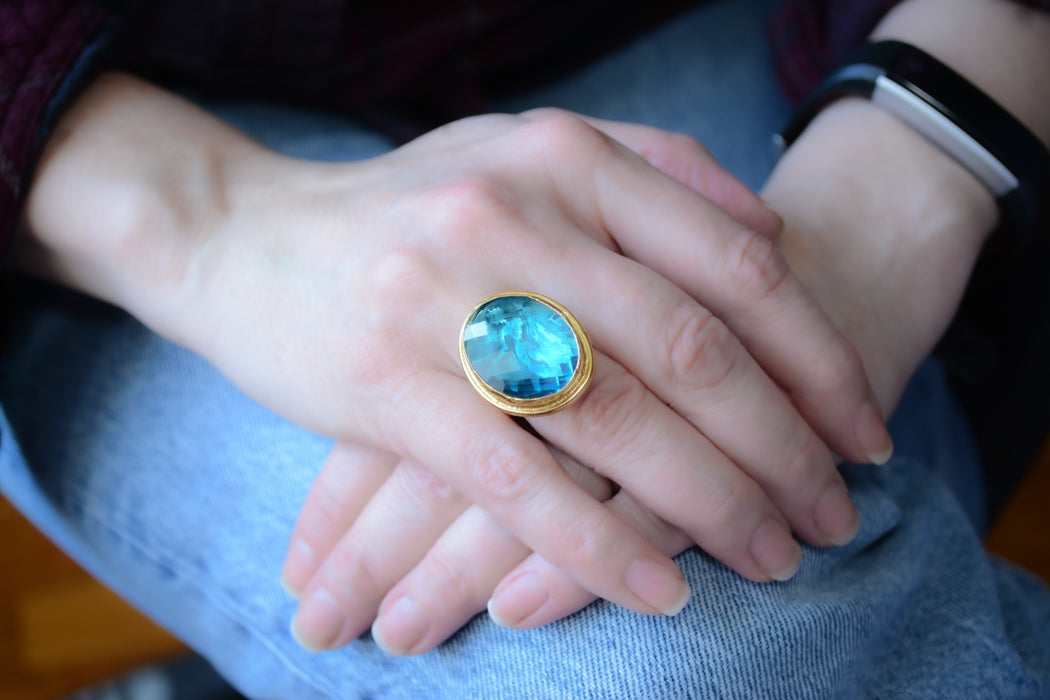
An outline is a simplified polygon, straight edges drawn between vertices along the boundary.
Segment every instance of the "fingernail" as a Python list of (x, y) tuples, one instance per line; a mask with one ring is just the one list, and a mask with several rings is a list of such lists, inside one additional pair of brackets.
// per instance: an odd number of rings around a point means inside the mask
[(487, 607), (490, 617), (501, 626), (514, 628), (541, 608), (549, 599), (550, 591), (538, 575), (532, 572), (525, 572), (498, 589), (488, 603)]
[(763, 202), (764, 214), (768, 217), (769, 221), (766, 225), (768, 226), (768, 238), (776, 242), (780, 237), (784, 228), (784, 221), (782, 216)]
[(676, 615), (684, 608), (690, 597), (690, 588), (677, 568), (670, 569), (647, 557), (643, 557), (636, 560), (627, 571), (625, 582), (628, 588), (645, 603), (667, 615)]
[(858, 412), (855, 424), (855, 433), (858, 444), (870, 462), (876, 465), (882, 465), (889, 461), (894, 451), (894, 445), (880, 412), (873, 401), (869, 400)]
[(372, 627), (372, 635), (378, 645), (387, 653), (399, 655), (408, 653), (422, 640), (429, 628), (429, 621), (416, 601), (408, 596), (402, 596), (381, 613)]
[(298, 644), (309, 651), (316, 652), (331, 649), (339, 638), (347, 621), (342, 610), (331, 595), (324, 588), (318, 588), (300, 606), (291, 624), (291, 634)]
[(802, 549), (782, 524), (774, 518), (769, 518), (753, 534), (750, 544), (750, 552), (761, 569), (773, 579), (779, 581), (785, 581), (793, 577), (800, 567), (802, 559)]
[(291, 545), (281, 573), (281, 584), (287, 594), (293, 598), (298, 598), (308, 582), (309, 574), (316, 569), (316, 557), (311, 547), (303, 540), (296, 538)]
[(815, 519), (818, 526), (825, 535), (830, 544), (839, 546), (847, 544), (854, 539), (860, 527), (860, 516), (851, 501), (844, 485), (836, 481), (828, 486), (818, 500), (815, 513)]

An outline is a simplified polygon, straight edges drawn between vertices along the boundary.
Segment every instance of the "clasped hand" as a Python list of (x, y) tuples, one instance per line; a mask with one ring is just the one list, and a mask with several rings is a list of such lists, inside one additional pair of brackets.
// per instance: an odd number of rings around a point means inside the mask
[[(851, 460), (882, 462), (891, 446), (857, 355), (801, 287), (773, 245), (780, 221), (752, 194), (718, 167), (694, 140), (644, 127), (590, 120), (553, 110), (514, 116), (486, 116), (453, 123), (374, 161), (334, 166), (281, 162), (241, 194), (251, 202), (198, 257), (203, 268), (238, 268), (239, 275), (213, 275), (229, 297), (255, 300), (254, 311), (218, 318), (226, 344), (212, 349), (212, 358), (239, 382), (292, 420), (341, 439), (311, 490), (292, 538), (283, 579), (302, 601), (292, 629), (313, 650), (341, 647), (372, 626), (376, 638), (389, 652), (418, 653), (436, 646), (487, 605), (497, 622), (514, 627), (535, 627), (575, 611), (598, 596), (645, 614), (674, 614), (687, 602), (688, 587), (670, 557), (694, 543), (755, 582), (791, 577), (802, 554), (791, 533), (817, 546), (849, 541), (860, 523), (826, 445)], [(530, 420), (529, 432), (476, 396), (458, 366), (458, 329), (467, 310), (488, 294), (517, 289), (542, 292), (566, 304), (585, 324), (596, 350), (595, 382), (583, 399), (561, 413)], [(252, 327), (278, 322), (282, 329), (268, 346), (243, 347)]]
[[(718, 167), (694, 140), (648, 128), (600, 121), (555, 111), (475, 118), (451, 124), (383, 157), (355, 163), (313, 164), (276, 155), (183, 100), (131, 77), (109, 73), (95, 80), (61, 117), (37, 164), (14, 257), (23, 269), (117, 304), (159, 333), (204, 355), (247, 393), (290, 420), (338, 441), (307, 498), (291, 540), (283, 580), (302, 601), (292, 629), (310, 649), (338, 648), (370, 627), (387, 651), (417, 654), (435, 646), (487, 605), (495, 621), (514, 627), (541, 626), (601, 597), (644, 614), (673, 614), (688, 600), (688, 587), (669, 556), (695, 544), (755, 582), (788, 578), (800, 563), (796, 536), (815, 545), (844, 543), (860, 525), (828, 448), (851, 461), (883, 462), (893, 449), (857, 353), (835, 327), (850, 332), (889, 407), (948, 321), (984, 235), (995, 226), (995, 201), (960, 167), (879, 109), (841, 102), (810, 125), (840, 158), (829, 163), (826, 147), (792, 148), (765, 190), (790, 223), (780, 247), (837, 322), (833, 323), (800, 285), (774, 242), (781, 223), (757, 198)], [(463, 317), (480, 299), (509, 290), (535, 291), (562, 302), (580, 319), (595, 345), (595, 379), (588, 393), (565, 411), (519, 424), (480, 399), (464, 378), (456, 347)], [(858, 210), (853, 195), (862, 182), (881, 182), (879, 195)]]
[[(347, 644), (374, 622), (377, 640), (392, 652), (421, 652), (436, 645), (488, 602), (496, 621), (521, 628), (545, 623), (600, 597), (644, 614), (672, 614), (686, 604), (689, 589), (669, 555), (694, 543), (746, 577), (762, 582), (791, 576), (801, 555), (792, 533), (817, 546), (845, 542), (859, 522), (828, 448), (853, 461), (884, 460), (891, 446), (857, 354), (800, 285), (773, 243), (780, 221), (690, 139), (643, 127), (597, 121), (557, 111), (473, 118), (448, 125), (378, 159), (342, 164), (309, 163), (276, 155), (184, 101), (127, 76), (109, 75), (97, 79), (62, 117), (42, 156), (26, 203), (22, 267), (123, 307), (158, 332), (204, 355), (247, 393), (286, 418), (339, 441), (302, 510), (285, 570), (286, 584), (303, 599), (293, 627), (305, 645), (319, 649)], [(569, 408), (522, 426), (482, 400), (464, 378), (457, 341), (464, 315), (482, 298), (510, 290), (536, 291), (562, 303), (580, 319), (595, 346), (595, 375), (590, 390)]]

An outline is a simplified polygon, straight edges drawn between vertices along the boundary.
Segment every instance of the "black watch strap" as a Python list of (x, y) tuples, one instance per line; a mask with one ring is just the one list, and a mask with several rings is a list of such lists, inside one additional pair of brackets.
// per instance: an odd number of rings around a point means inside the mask
[(802, 105), (785, 128), (773, 137), (778, 146), (785, 150), (798, 138), (811, 120), (826, 106), (840, 97), (857, 96), (871, 100), (912, 127), (962, 164), (994, 194), (1001, 208), (1002, 218), (1001, 226), (1024, 238), (1041, 223), (1047, 223), (1047, 211), (1050, 207), (1050, 152), (1028, 129), (991, 98), (950, 68), (918, 48), (899, 41), (888, 40), (865, 44), (852, 54), (840, 69), (827, 78)]

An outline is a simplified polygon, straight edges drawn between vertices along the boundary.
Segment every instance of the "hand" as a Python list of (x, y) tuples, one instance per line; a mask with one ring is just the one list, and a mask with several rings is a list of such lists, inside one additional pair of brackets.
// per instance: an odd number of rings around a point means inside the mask
[[(297, 597), (305, 590), (353, 589), (351, 609), (339, 604), (312, 606), (296, 616), (291, 629), (301, 645), (316, 651), (341, 647), (359, 636), (379, 616), (372, 629), (375, 640), (389, 653), (424, 653), (439, 644), (484, 608), (501, 578), (530, 554), (530, 550), (479, 507), (466, 504), (461, 496), (419, 464), (367, 448), (341, 443), (335, 447), (314, 482), (292, 536), (281, 579), (289, 593)], [(669, 546), (682, 550), (690, 544), (685, 534), (666, 526), (662, 542), (653, 526), (658, 520), (638, 521), (625, 492), (616, 493), (612, 484), (553, 447), (552, 454), (575, 481), (592, 497), (604, 503), (664, 550)], [(552, 620), (575, 610), (565, 594), (556, 592), (549, 596), (559, 607), (548, 606), (543, 612)], [(571, 586), (580, 607), (594, 599), (585, 590)]]
[[(486, 405), (462, 379), (456, 344), (462, 316), (476, 301), (498, 290), (534, 289), (556, 297), (579, 315), (597, 348), (595, 384), (581, 401), (561, 413), (531, 421), (537, 433), (581, 463), (599, 469), (638, 501), (744, 575), (763, 581), (794, 566), (798, 551), (788, 529), (819, 545), (842, 540), (856, 531), (857, 517), (820, 436), (844, 456), (861, 460), (888, 450), (888, 439), (855, 354), (793, 277), (771, 242), (579, 117), (558, 112), (459, 121), (373, 162), (334, 165), (297, 162), (268, 153), (190, 106), (140, 83), (114, 76), (93, 86), (65, 116), (42, 159), (28, 202), (26, 223), (31, 235), (23, 265), (123, 306), (162, 333), (204, 354), (249, 394), (306, 428), (417, 461), (594, 594), (644, 613), (674, 612), (689, 592), (670, 559), (625, 521), (574, 484), (541, 441)], [(704, 154), (695, 146), (683, 162), (701, 163)], [(342, 591), (324, 591), (349, 609)], [(90, 203), (95, 218), (80, 216)]]
[[(787, 228), (780, 240), (797, 271), (860, 350), (882, 404), (892, 409), (915, 367), (929, 351), (952, 314), (984, 233), (991, 228), (995, 211), (982, 187), (929, 144), (887, 115), (865, 102), (844, 102), (828, 110), (779, 166), (764, 193), (785, 212)], [(341, 629), (331, 646), (349, 642), (378, 615), (372, 634), (385, 649), (397, 653), (423, 653), (442, 641), (487, 605), (494, 621), (520, 629), (540, 626), (579, 610), (595, 597), (511, 535), (475, 506), (466, 507), (459, 496), (421, 467), (383, 455), (344, 445), (335, 450), (316, 480), (293, 535), (283, 574), (287, 587), (295, 594), (311, 586), (338, 587), (350, 561), (370, 572), (370, 587), (355, 586), (356, 610), (333, 614)], [(610, 485), (562, 454), (555, 454), (571, 476), (667, 555), (677, 554), (692, 544), (685, 533), (669, 525), (622, 491), (614, 495)], [(891, 218), (879, 203), (844, 196), (868, 184), (862, 178), (883, 182), (880, 170), (888, 170), (883, 194), (897, 205)], [(300, 638), (318, 639), (318, 628), (333, 621), (323, 616), (295, 621)], [(844, 154), (845, 172), (835, 167), (824, 157), (830, 150)], [(429, 613), (408, 617), (410, 608), (397, 603), (405, 596)]]
[[(301, 643), (313, 649), (337, 648), (357, 637), (375, 618), (378, 609), (390, 610), (403, 593), (416, 604), (414, 623), (404, 619), (394, 622), (387, 611), (373, 629), (377, 640), (390, 651), (420, 653), (429, 650), (484, 608), (499, 580), (532, 552), (478, 507), (469, 505), (462, 496), (415, 461), (360, 446), (342, 444), (336, 447), (315, 481), (292, 537), (282, 577), (287, 589), (297, 597), (305, 590), (344, 590), (340, 603), (330, 599), (327, 606), (311, 606), (297, 617), (292, 627)], [(590, 120), (591, 124), (613, 134), (660, 168), (732, 210), (739, 220), (754, 220), (756, 229), (773, 238), (780, 228), (762, 220), (767, 211), (709, 158), (682, 157), (698, 148), (694, 142), (643, 127)], [(595, 598), (538, 556), (528, 564), (548, 581), (543, 594), (549, 605), (522, 599), (520, 582), (513, 593), (504, 585), (488, 607), (498, 621), (520, 627), (539, 626), (581, 608)], [(623, 490), (610, 500), (612, 485), (555, 448), (552, 453), (578, 483), (668, 554), (679, 553), (691, 544), (684, 532), (667, 524)], [(797, 558), (776, 577), (789, 578), (797, 566)], [(511, 575), (506, 581), (530, 579)], [(531, 602), (538, 607), (524, 611)]]
[[(891, 411), (914, 368), (924, 358), (951, 317), (985, 236), (995, 226), (995, 205), (986, 191), (955, 163), (904, 126), (868, 103), (845, 101), (825, 111), (779, 165), (764, 194), (786, 218), (787, 228), (780, 243), (793, 268), (861, 353), (882, 405)], [(456, 539), (433, 549), (423, 570), (454, 574), (434, 579), (451, 613), (434, 621), (420, 639), (408, 627), (386, 627), (381, 616), (377, 638), (396, 651), (422, 652), (455, 626), (448, 618), (464, 619), (462, 591), (487, 590), (496, 577), (486, 573), (488, 559), (469, 555), (482, 549), (461, 534)], [(520, 627), (537, 626), (583, 606), (593, 597), (554, 566), (534, 555), (499, 586), (490, 609), (496, 618)], [(1047, 120), (1039, 118), (1038, 90), (1021, 89), (1010, 95), (1010, 86), (1024, 88), (1025, 82), (988, 80), (982, 71), (996, 72), (988, 62), (969, 66), (978, 81), (1022, 115), (1035, 131), (1045, 136)], [(1012, 55), (1026, 56), (1049, 45), (1034, 31), (1022, 31), (1018, 24), (1047, 26), (1042, 15), (1019, 17), (989, 5), (983, 8), (1001, 15), (970, 23), (980, 36), (1007, 20)], [(912, 3), (902, 12), (893, 13), (881, 31), (893, 36), (896, 31), (920, 32), (920, 44), (939, 39), (922, 28), (941, 25), (945, 15), (930, 3), (929, 22), (904, 20), (907, 11), (926, 12), (921, 3)], [(384, 614), (404, 591), (419, 590), (418, 597), (429, 596), (427, 581), (413, 573), (382, 602)], [(965, 63), (973, 57), (967, 32), (941, 32), (940, 37), (962, 36), (962, 53), (942, 49)], [(687, 545), (655, 530), (652, 540), (670, 555)], [(345, 547), (349, 538), (334, 544), (343, 527), (331, 529), (332, 541), (315, 540), (320, 558), (333, 546)], [(291, 557), (285, 574), (298, 570), (304, 581), (317, 569)], [(524, 592), (509, 583), (530, 580), (541, 584)], [(477, 524), (478, 539), (496, 524)], [(313, 493), (326, 491), (320, 479)]]
[[(779, 245), (797, 274), (860, 353), (882, 407), (890, 414), (914, 371), (932, 349), (952, 319), (986, 236), (995, 226), (997, 211), (994, 200), (980, 183), (944, 153), (878, 107), (861, 100), (843, 100), (821, 114), (801, 141), (784, 157), (763, 192), (785, 217), (786, 225)], [(868, 197), (855, 196), (861, 188), (871, 191)], [(825, 156), (829, 151), (838, 155), (833, 161)]]

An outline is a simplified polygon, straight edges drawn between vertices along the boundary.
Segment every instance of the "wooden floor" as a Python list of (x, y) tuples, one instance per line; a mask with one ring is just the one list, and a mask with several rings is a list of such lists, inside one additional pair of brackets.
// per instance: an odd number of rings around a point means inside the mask
[(4, 500), (0, 498), (0, 677), (0, 698), (7, 700), (57, 700), (78, 689), (110, 677), (134, 666), (182, 653), (183, 646), (93, 579), (46, 540)]
[(986, 540), (986, 546), (989, 551), (1019, 564), (1041, 577), (1044, 582), (1050, 584), (1050, 510), (1047, 506), (1047, 501), (1050, 496), (1050, 438), (1044, 444), (1041, 453), (1032, 469), (1013, 497), (1002, 515), (991, 529)]
[[(0, 692), (2, 700), (58, 700), (73, 691), (146, 662), (162, 659), (184, 652), (182, 645), (121, 601), (77, 567), (34, 530), (7, 502), (0, 499)], [(1002, 518), (996, 523), (988, 539), (989, 549), (1032, 570), (1050, 583), (1050, 510), (1045, 504), (1050, 492), (1050, 440), (1035, 467)]]

